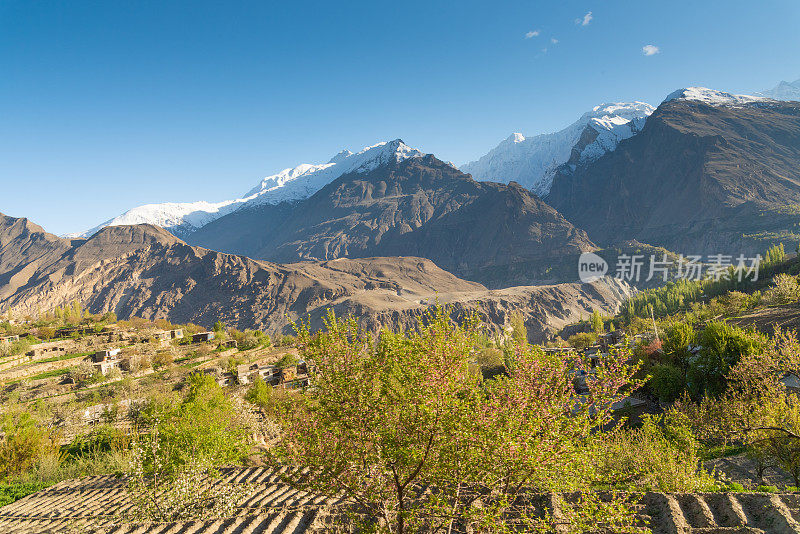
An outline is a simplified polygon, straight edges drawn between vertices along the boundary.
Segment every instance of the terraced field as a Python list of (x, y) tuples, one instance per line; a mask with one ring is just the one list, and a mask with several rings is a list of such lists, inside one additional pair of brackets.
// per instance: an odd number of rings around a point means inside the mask
[[(109, 476), (91, 477), (63, 482), (27, 497), (0, 509), (0, 533), (101, 532), (119, 534), (151, 533), (166, 534), (250, 534), (313, 533), (331, 531), (335, 514), (345, 505), (341, 500), (309, 494), (292, 489), (280, 480), (281, 471), (263, 468), (223, 470), (222, 482), (248, 484), (250, 489), (240, 503), (235, 517), (211, 521), (190, 521), (164, 524), (128, 523), (121, 521), (132, 505), (125, 493), (125, 480)], [(757, 493), (672, 494), (650, 493), (644, 496), (638, 508), (640, 520), (655, 534), (786, 534), (800, 532), (800, 494), (781, 495)], [(534, 500), (534, 512), (552, 511), (557, 516), (559, 512), (553, 509), (553, 496), (540, 495)]]

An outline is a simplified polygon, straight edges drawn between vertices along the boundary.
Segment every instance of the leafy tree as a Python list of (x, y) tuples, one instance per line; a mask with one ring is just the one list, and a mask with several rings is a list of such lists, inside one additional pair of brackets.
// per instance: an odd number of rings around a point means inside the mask
[(746, 331), (721, 321), (710, 321), (698, 336), (698, 342), (701, 347), (698, 354), (690, 358), (687, 374), (687, 381), (690, 392), (697, 398), (704, 393), (712, 395), (718, 395), (724, 391), (726, 384), (726, 376), (732, 367), (739, 362), (743, 355), (758, 353), (762, 352), (766, 343), (764, 337), (755, 332)]
[(604, 327), (603, 320), (598, 310), (595, 309), (592, 313), (590, 320), (590, 324), (593, 332), (599, 335), (604, 332)]
[(522, 313), (517, 311), (512, 313), (510, 319), (510, 324), (512, 331), (512, 340), (517, 344), (523, 344), (528, 342), (527, 327), (526, 328)]
[(683, 370), (675, 365), (667, 364), (656, 364), (651, 371), (652, 375), (648, 382), (649, 387), (658, 397), (662, 402), (672, 402), (679, 398), (686, 388), (686, 381)]
[(597, 335), (593, 333), (587, 333), (583, 332), (572, 335), (568, 338), (567, 342), (573, 347), (580, 350), (588, 347), (595, 343), (597, 339)]
[[(174, 470), (196, 460), (209, 467), (239, 463), (246, 455), (251, 447), (250, 428), (251, 422), (246, 419), (244, 411), (238, 409), (212, 377), (199, 373), (194, 373), (188, 378), (189, 392), (178, 405), (153, 403), (143, 413), (145, 425), (158, 432), (160, 450), (167, 470)], [(142, 460), (147, 471), (154, 468), (155, 457), (146, 457)]]
[(2, 437), (0, 437), (0, 480), (24, 472), (45, 456), (57, 453), (58, 449), (56, 436), (49, 430), (39, 424), (29, 412), (17, 409), (5, 412), (0, 420), (2, 431)]
[[(279, 412), (283, 435), (274, 450), (275, 460), (299, 468), (287, 478), (296, 488), (345, 496), (353, 503), (362, 527), (399, 533), (451, 529), (456, 522), (465, 528), (502, 529), (513, 523), (524, 530), (554, 528), (547, 518), (529, 518), (524, 513), (524, 491), (562, 491), (583, 488), (597, 481), (593, 457), (610, 417), (610, 407), (635, 370), (626, 364), (628, 354), (611, 355), (588, 382), (590, 393), (577, 405), (571, 377), (587, 364), (578, 357), (561, 358), (524, 344), (515, 346), (515, 365), (509, 375), (482, 382), (470, 365), (471, 353), (479, 345), (477, 320), (470, 318), (462, 325), (451, 325), (448, 310), (439, 308), (423, 317), (415, 331), (400, 334), (383, 331), (377, 339), (360, 329), (354, 320), (341, 320), (329, 313), (324, 331), (311, 337), (306, 325), (300, 328), (298, 344), (305, 358), (314, 359), (319, 371), (295, 408)], [(598, 501), (583, 501), (566, 514), (576, 524), (591, 518), (588, 524), (629, 525), (631, 516), (618, 506), (615, 513)]]

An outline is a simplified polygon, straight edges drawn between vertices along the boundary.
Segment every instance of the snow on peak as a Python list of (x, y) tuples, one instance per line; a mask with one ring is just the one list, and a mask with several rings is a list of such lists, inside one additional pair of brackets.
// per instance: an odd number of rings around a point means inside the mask
[(772, 89), (757, 93), (757, 95), (777, 100), (788, 101), (800, 101), (800, 79), (793, 82), (782, 81)]
[(259, 184), (245, 195), (246, 200), (261, 204), (266, 203), (274, 204), (284, 201), (292, 201), (307, 198), (338, 177), (351, 172), (368, 172), (392, 160), (399, 162), (412, 157), (423, 156), (422, 152), (406, 145), (401, 139), (379, 143), (365, 148), (356, 153), (345, 150), (336, 155), (328, 163), (317, 165), (304, 164), (291, 169), (285, 169), (279, 173), (263, 178)]
[(673, 100), (688, 100), (697, 101), (712, 106), (739, 106), (752, 103), (769, 101), (771, 99), (761, 96), (733, 94), (702, 87), (689, 87), (676, 90), (671, 93), (665, 98), (665, 102)]
[(361, 173), (368, 172), (391, 161), (400, 161), (425, 155), (420, 151), (409, 146), (399, 139), (366, 147), (357, 153), (345, 149), (323, 164), (302, 164), (263, 178), (258, 185), (249, 191), (241, 198), (214, 203), (204, 201), (188, 203), (171, 203), (149, 204), (134, 208), (87, 231), (79, 234), (71, 234), (67, 237), (89, 237), (105, 226), (127, 225), (148, 223), (163, 227), (182, 237), (218, 218), (246, 206), (262, 204), (277, 204), (284, 201), (295, 201), (307, 198), (326, 185), (344, 174), (355, 172)]
[(476, 180), (487, 181), (517, 182), (531, 189), (540, 196), (546, 196), (550, 189), (556, 169), (569, 162), (574, 164), (593, 160), (615, 149), (620, 140), (628, 138), (641, 130), (647, 117), (656, 109), (649, 104), (640, 102), (618, 102), (599, 105), (581, 116), (577, 121), (561, 131), (526, 138), (522, 133), (514, 133), (478, 160), (462, 165), (461, 170), (471, 174)]

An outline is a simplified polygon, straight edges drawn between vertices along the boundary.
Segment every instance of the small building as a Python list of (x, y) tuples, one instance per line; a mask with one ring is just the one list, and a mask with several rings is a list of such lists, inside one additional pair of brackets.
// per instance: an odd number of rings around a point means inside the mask
[(119, 368), (120, 363), (119, 355), (120, 351), (119, 347), (114, 349), (111, 349), (96, 351), (92, 356), (93, 365), (99, 370), (102, 375), (107, 375), (112, 369)]
[(0, 344), (10, 344), (19, 341), (19, 336), (17, 335), (9, 335), (7, 336), (0, 336)]
[(166, 342), (170, 340), (171, 338), (169, 332), (161, 330), (157, 331), (155, 331), (152, 335), (152, 339), (155, 341)]
[(183, 339), (184, 335), (182, 329), (173, 329), (168, 331), (169, 335), (170, 335), (170, 339)]
[(227, 340), (220, 343), (220, 347), (225, 348), (238, 348), (238, 343), (236, 340), (230, 339), (232, 340)]
[(66, 349), (61, 342), (50, 342), (46, 343), (43, 343), (32, 345), (30, 350), (25, 354), (35, 359), (46, 357), (54, 357), (66, 354)]
[(290, 366), (292, 367), (287, 367), (280, 370), (280, 374), (281, 382), (287, 382), (293, 380), (297, 377), (297, 370), (296, 366)]
[(207, 331), (205, 332), (200, 332), (192, 335), (192, 342), (195, 343), (207, 342), (215, 339), (215, 333), (212, 331)]
[(121, 349), (117, 348), (109, 349), (97, 351), (93, 354), (92, 359), (95, 363), (117, 359), (118, 359)]

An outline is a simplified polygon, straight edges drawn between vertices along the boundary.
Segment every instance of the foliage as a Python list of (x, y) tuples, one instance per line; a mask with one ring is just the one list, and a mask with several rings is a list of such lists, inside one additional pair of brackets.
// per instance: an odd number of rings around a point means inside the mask
[[(160, 439), (159, 449), (164, 455), (165, 469), (175, 470), (196, 460), (208, 466), (230, 465), (240, 462), (250, 449), (250, 423), (212, 377), (199, 373), (189, 375), (189, 392), (179, 404), (174, 405), (168, 400), (162, 403), (155, 402), (142, 411), (144, 425), (156, 430)], [(153, 468), (157, 458), (144, 457), (146, 469)]]
[[(319, 371), (312, 378), (312, 385), (294, 409), (279, 412), (283, 435), (273, 452), (276, 461), (297, 466), (299, 471), (287, 474), (290, 483), (302, 489), (342, 494), (355, 504), (365, 528), (400, 532), (446, 530), (456, 522), (471, 527), (512, 524), (528, 530), (553, 527), (546, 518), (530, 518), (521, 513), (522, 492), (581, 490), (598, 482), (592, 459), (604, 434), (601, 430), (610, 420), (610, 405), (621, 396), (620, 389), (630, 383), (634, 368), (625, 363), (630, 355), (618, 354), (601, 363), (589, 383), (590, 393), (576, 406), (571, 373), (586, 368), (587, 362), (576, 356), (549, 355), (524, 343), (516, 346), (511, 374), (482, 382), (470, 365), (470, 354), (478, 343), (478, 324), (473, 316), (462, 325), (452, 325), (447, 310), (439, 307), (422, 318), (415, 332), (400, 333), (382, 332), (377, 339), (360, 329), (354, 320), (338, 320), (331, 312), (326, 320), (326, 330), (311, 337), (306, 324), (299, 329), (298, 344), (305, 358), (314, 359)], [(610, 509), (585, 503), (571, 508), (567, 514), (576, 525), (590, 517), (595, 523), (619, 516), (595, 516)], [(435, 486), (433, 494), (424, 490)], [(379, 518), (377, 525), (368, 518)]]
[(765, 268), (776, 265), (782, 263), (785, 259), (785, 252), (783, 242), (773, 246), (768, 249), (764, 258), (762, 261), (762, 267)]
[(22, 482), (15, 481), (11, 482), (0, 482), (0, 507), (4, 506), (47, 487), (51, 484), (47, 482), (37, 481), (30, 481)]
[(165, 522), (193, 520), (205, 520), (232, 516), (236, 510), (236, 505), (250, 489), (247, 485), (226, 483), (204, 484), (200, 482), (203, 478), (220, 476), (217, 472), (208, 466), (207, 460), (191, 458), (187, 463), (177, 466), (171, 464), (172, 454), (164, 450), (164, 443), (157, 426), (134, 445), (129, 473), (128, 492), (134, 505), (128, 512), (130, 520)]
[(573, 347), (580, 350), (588, 347), (594, 344), (597, 340), (597, 334), (592, 333), (581, 332), (573, 335), (568, 338), (567, 342)]
[(772, 285), (764, 294), (763, 298), (766, 303), (772, 305), (781, 305), (795, 303), (800, 300), (800, 285), (798, 285), (797, 278), (784, 273), (780, 273), (773, 278)]
[(273, 387), (264, 382), (259, 374), (255, 379), (245, 395), (245, 400), (262, 408), (268, 408), (272, 407), (274, 402)]
[(667, 364), (656, 364), (651, 371), (652, 376), (648, 382), (650, 388), (662, 402), (672, 402), (679, 398), (686, 388), (686, 381), (683, 370), (675, 365)]
[(590, 320), (590, 324), (593, 332), (599, 335), (604, 332), (604, 325), (603, 320), (598, 310), (594, 309), (592, 313)]
[(61, 449), (67, 459), (93, 454), (114, 451), (118, 451), (127, 449), (129, 445), (129, 438), (126, 433), (121, 430), (109, 425), (102, 425), (91, 430), (90, 432), (76, 436), (70, 443)]
[(58, 449), (56, 436), (50, 430), (39, 425), (30, 413), (19, 409), (4, 412), (1, 422), (2, 426), (2, 438), (0, 438), (0, 480), (16, 475), (30, 468), (41, 458), (49, 454), (56, 453)]
[(528, 335), (527, 328), (525, 325), (523, 313), (516, 311), (510, 315), (510, 323), (512, 334), (512, 339), (514, 343), (523, 344), (528, 342)]
[(705, 393), (712, 395), (718, 395), (724, 391), (726, 384), (726, 376), (731, 368), (739, 362), (743, 355), (762, 353), (766, 342), (765, 338), (756, 332), (743, 330), (722, 321), (710, 321), (698, 335), (697, 340), (701, 350), (695, 355), (690, 356), (687, 372), (687, 384), (691, 394), (698, 397)]
[(699, 444), (692, 433), (689, 420), (685, 415), (672, 409), (663, 414), (656, 416), (644, 415), (642, 427), (633, 430), (620, 429), (602, 444), (601, 464), (600, 469), (610, 485), (637, 491), (687, 492), (714, 490), (717, 484), (713, 477), (699, 466)]

